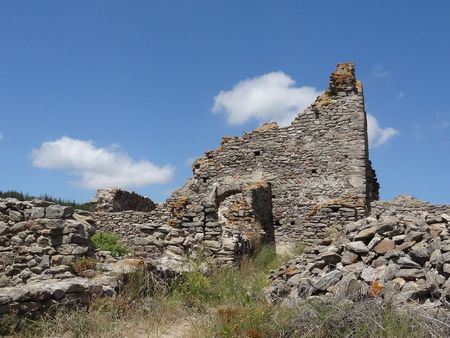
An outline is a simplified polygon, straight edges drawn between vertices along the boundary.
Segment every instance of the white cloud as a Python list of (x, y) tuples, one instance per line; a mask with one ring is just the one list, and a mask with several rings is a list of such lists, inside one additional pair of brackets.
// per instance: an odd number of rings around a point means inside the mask
[(391, 127), (385, 128), (381, 128), (378, 123), (378, 122), (374, 116), (370, 114), (367, 114), (368, 131), (368, 135), (369, 145), (374, 147), (378, 147), (387, 142), (391, 139), (398, 134), (398, 131)]
[(106, 187), (135, 187), (158, 183), (167, 183), (172, 177), (175, 169), (169, 165), (159, 167), (152, 163), (146, 160), (142, 160), (136, 161), (132, 159), (125, 153), (120, 152), (117, 145), (110, 148), (99, 148), (94, 145), (92, 141), (87, 141), (79, 140), (68, 137), (63, 137), (57, 140), (43, 143), (39, 148), (32, 151), (33, 166), (42, 168), (66, 170), (80, 177), (76, 184), (87, 189), (96, 189)]
[[(251, 119), (256, 119), (262, 122), (276, 121), (282, 126), (289, 125), (296, 115), (312, 103), (322, 93), (312, 87), (307, 86), (299, 87), (295, 87), (295, 81), (283, 72), (272, 72), (255, 78), (243, 80), (238, 83), (229, 91), (221, 91), (215, 98), (215, 102), (212, 110), (215, 112), (223, 112), (227, 114), (227, 119), (230, 124), (242, 124)], [(385, 143), (398, 134), (398, 131), (392, 128), (381, 128), (374, 116), (368, 114), (367, 118), (368, 122), (368, 135), (370, 146), (377, 147)], [(193, 159), (188, 159), (186, 163), (190, 162)]]
[(376, 78), (386, 78), (390, 76), (390, 74), (383, 66), (379, 65), (376, 65), (372, 67), (372, 76)]
[(282, 126), (288, 125), (294, 118), (299, 113), (312, 103), (322, 93), (315, 88), (310, 86), (295, 87), (295, 81), (289, 76), (282, 72), (272, 72), (258, 77), (244, 80), (239, 82), (230, 91), (222, 91), (216, 96), (213, 108), (213, 112), (224, 112), (227, 116), (228, 123), (233, 125), (242, 124), (252, 119), (255, 119), (261, 122), (276, 121)]

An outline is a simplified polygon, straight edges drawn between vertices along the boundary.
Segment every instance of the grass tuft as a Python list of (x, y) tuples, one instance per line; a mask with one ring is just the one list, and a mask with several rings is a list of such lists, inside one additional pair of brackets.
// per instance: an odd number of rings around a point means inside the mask
[(92, 236), (91, 239), (95, 246), (99, 249), (103, 251), (109, 251), (112, 255), (117, 257), (126, 255), (130, 252), (128, 248), (121, 243), (120, 242), (119, 238), (116, 234), (112, 233), (104, 232), (104, 233), (100, 232)]

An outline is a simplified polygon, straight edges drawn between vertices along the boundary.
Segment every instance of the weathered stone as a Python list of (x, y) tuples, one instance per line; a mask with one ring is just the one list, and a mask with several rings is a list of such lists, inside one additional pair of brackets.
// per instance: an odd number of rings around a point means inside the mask
[(396, 246), (396, 249), (400, 251), (406, 251), (415, 245), (417, 243), (414, 241), (408, 241)]
[(348, 250), (344, 250), (343, 254), (342, 252), (342, 257), (341, 261), (343, 265), (347, 265), (355, 263), (358, 261), (359, 256)]
[(313, 287), (319, 290), (326, 290), (331, 286), (335, 285), (341, 278), (342, 277), (342, 273), (338, 270), (334, 270), (326, 274), (322, 277), (314, 284), (313, 283)]
[(368, 267), (362, 270), (361, 277), (364, 281), (369, 282), (369, 283), (373, 281), (377, 271), (373, 268), (372, 267)]
[(348, 249), (356, 253), (367, 253), (369, 250), (365, 244), (361, 241), (357, 241), (355, 242), (350, 242), (345, 245)]
[(45, 208), (45, 217), (51, 219), (67, 218), (72, 216), (74, 212), (74, 210), (72, 207), (56, 205), (52, 205)]
[(384, 254), (391, 250), (393, 250), (395, 247), (395, 242), (392, 240), (388, 239), (384, 239), (376, 245), (373, 250), (378, 254)]
[(401, 289), (406, 282), (403, 278), (398, 278), (394, 279), (394, 280), (386, 282), (384, 286), (384, 299), (389, 302), (396, 295), (400, 293)]
[(365, 240), (373, 238), (374, 235), (376, 234), (377, 228), (378, 227), (374, 226), (363, 230), (356, 235), (355, 240)]
[(9, 210), (9, 217), (11, 221), (15, 222), (19, 222), (23, 220), (23, 214), (18, 211), (13, 210)]
[(333, 252), (325, 252), (320, 255), (320, 258), (327, 264), (335, 265), (336, 264), (341, 260), (341, 256)]
[(416, 279), (425, 277), (425, 273), (423, 270), (414, 268), (401, 268), (403, 269), (399, 269), (395, 275), (396, 278), (402, 278), (406, 280), (414, 280)]
[(409, 253), (411, 259), (417, 262), (422, 265), (429, 259), (431, 253), (428, 248), (427, 249), (424, 245), (418, 244), (414, 246), (413, 246)]
[(403, 256), (405, 257), (401, 257), (397, 260), (397, 264), (400, 265), (401, 268), (421, 268), (421, 265), (414, 261), (408, 256)]

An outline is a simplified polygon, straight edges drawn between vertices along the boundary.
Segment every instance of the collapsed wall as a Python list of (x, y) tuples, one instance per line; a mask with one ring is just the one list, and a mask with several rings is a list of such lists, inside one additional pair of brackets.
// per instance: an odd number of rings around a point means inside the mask
[(209, 152), (193, 163), (193, 176), (164, 203), (144, 212), (138, 212), (131, 199), (127, 206), (135, 211), (114, 208), (113, 198), (105, 198), (105, 191), (99, 191), (94, 201), (97, 206), (95, 216), (97, 228), (101, 231), (111, 231), (120, 235), (124, 242), (142, 257), (151, 258), (158, 257), (160, 263), (165, 257), (182, 265), (185, 258), (194, 252), (203, 251), (220, 264), (235, 264), (244, 253), (252, 251), (256, 242), (286, 242), (300, 241), (313, 246), (331, 230), (340, 230), (346, 224), (368, 215), (371, 201), (378, 199), (378, 183), (368, 155), (367, 125), (362, 86), (356, 79), (353, 64), (338, 64), (330, 79), (329, 88), (308, 108), (299, 114), (290, 126), (281, 128), (275, 123), (266, 124), (241, 137), (224, 137), (219, 148)]
[(125, 191), (118, 188), (106, 188), (97, 190), (96, 196), (89, 202), (93, 211), (104, 212), (116, 212), (130, 210), (149, 212), (155, 209), (156, 205), (150, 198), (142, 196), (134, 192)]
[(410, 305), (438, 316), (447, 316), (450, 305), (450, 205), (433, 205), (408, 196), (400, 196), (391, 201), (374, 202), (371, 216), (346, 225), (342, 232), (334, 234), (333, 238), (324, 239), (320, 245), (310, 249), (302, 256), (283, 264), (279, 269), (271, 273), (271, 285), (266, 289), (268, 300), (277, 302), (281, 301), (291, 305), (310, 297), (330, 296), (355, 301), (366, 298), (376, 298), (384, 302), (399, 306)]
[(186, 198), (199, 205), (208, 200), (213, 191), (234, 181), (252, 181), (265, 180), (272, 185), (273, 218), (277, 240), (289, 242), (299, 240), (312, 245), (326, 233), (330, 227), (340, 227), (348, 222), (356, 220), (368, 214), (371, 201), (378, 199), (378, 183), (368, 155), (367, 125), (363, 93), (361, 83), (355, 79), (354, 64), (338, 64), (330, 79), (329, 88), (308, 108), (299, 114), (289, 127), (281, 128), (275, 123), (266, 124), (241, 137), (224, 137), (219, 148), (207, 153), (193, 164), (193, 177), (179, 190), (174, 193), (172, 198)]
[(271, 198), (271, 185), (265, 182), (248, 182), (242, 181), (231, 183), (213, 191), (209, 199), (198, 204), (186, 197), (171, 198), (151, 212), (126, 211), (122, 212), (97, 212), (93, 214), (98, 232), (113, 232), (119, 235), (124, 243), (133, 251), (135, 255), (146, 259), (158, 268), (178, 271), (188, 269), (187, 259), (191, 255), (201, 253), (211, 258), (211, 262), (218, 265), (236, 265), (244, 255), (249, 254), (260, 244), (274, 241)]

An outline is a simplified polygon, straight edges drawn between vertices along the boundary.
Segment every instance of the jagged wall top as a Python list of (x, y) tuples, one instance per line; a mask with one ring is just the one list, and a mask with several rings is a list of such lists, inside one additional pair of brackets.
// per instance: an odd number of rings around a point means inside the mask
[[(224, 137), (219, 148), (207, 152), (193, 164), (193, 177), (179, 190), (174, 193), (173, 198), (186, 197), (200, 201), (207, 201), (214, 186), (225, 186), (234, 181), (263, 179), (273, 184), (274, 221), (278, 229), (277, 234), (287, 238), (306, 235), (311, 238), (317, 238), (317, 232), (325, 229), (330, 220), (324, 215), (315, 219), (311, 229), (306, 229), (309, 222), (304, 216), (311, 214), (311, 210), (329, 210), (316, 205), (335, 205), (329, 201), (345, 201), (343, 212), (349, 215), (334, 215), (335, 218), (344, 222), (352, 218), (364, 217), (370, 207), (369, 202), (378, 197), (378, 184), (368, 156), (367, 133), (367, 126), (362, 87), (355, 75), (355, 67), (353, 63), (343, 63), (338, 65), (330, 77), (329, 88), (309, 107), (299, 114), (288, 127), (280, 127), (275, 123), (267, 123), (240, 137)], [(348, 211), (348, 201), (355, 201), (354, 206), (359, 210)]]

